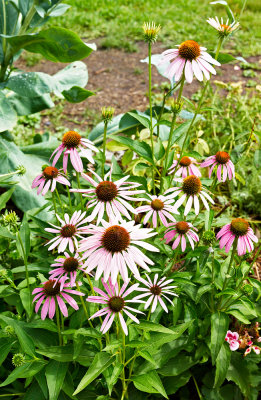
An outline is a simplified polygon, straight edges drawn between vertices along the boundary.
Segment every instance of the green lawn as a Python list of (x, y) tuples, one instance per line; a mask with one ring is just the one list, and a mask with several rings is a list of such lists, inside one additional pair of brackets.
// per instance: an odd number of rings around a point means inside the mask
[[(88, 40), (104, 37), (103, 43), (104, 47), (118, 47), (131, 51), (135, 49), (134, 42), (142, 39), (141, 28), (144, 21), (153, 20), (162, 26), (160, 40), (169, 47), (187, 39), (194, 39), (210, 49), (214, 48), (216, 41), (216, 35), (214, 29), (205, 22), (207, 18), (216, 15), (226, 17), (225, 8), (219, 5), (210, 5), (210, 0), (84, 0), (63, 0), (73, 7), (62, 17), (56, 18), (56, 24), (73, 30)], [(261, 54), (261, 28), (260, 24), (261, 12), (261, 1), (255, 0), (247, 0), (245, 9), (240, 18), (241, 28), (231, 42), (233, 53), (240, 54), (247, 56)], [(237, 19), (239, 18), (244, 0), (227, 0)]]

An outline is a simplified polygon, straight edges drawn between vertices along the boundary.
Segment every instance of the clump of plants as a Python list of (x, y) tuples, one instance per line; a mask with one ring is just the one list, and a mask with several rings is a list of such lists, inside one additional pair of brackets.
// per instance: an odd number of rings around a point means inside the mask
[[(237, 159), (232, 158), (236, 148), (227, 141), (219, 142), (222, 132), (215, 128), (215, 150), (207, 157), (194, 149), (196, 125), (204, 123), (204, 97), (217, 68), (234, 58), (221, 52), (225, 41), (240, 28), (227, 5), (228, 21), (209, 18), (208, 23), (218, 32), (217, 49), (212, 53), (191, 38), (158, 56), (157, 67), (171, 82), (160, 106), (152, 106), (152, 49), (161, 28), (151, 21), (143, 25), (144, 38), (148, 45), (149, 110), (144, 113), (133, 111), (116, 118), (112, 107), (101, 109), (101, 121), (87, 137), (73, 130), (64, 133), (58, 145), (45, 139), (27, 149), (28, 155), (37, 151), (50, 159), (40, 167), (34, 167), (31, 192), (43, 199), (42, 206), (29, 209), (19, 216), (14, 210), (2, 214), (0, 234), (5, 242), (0, 251), (2, 261), (0, 294), (2, 298), (0, 314), (1, 334), (0, 374), (3, 393), (10, 398), (39, 399), (155, 399), (160, 398), (187, 399), (257, 399), (261, 383), (259, 371), (260, 357), (259, 312), (258, 301), (261, 295), (261, 283), (252, 273), (260, 253), (259, 232), (254, 221), (230, 199), (231, 188), (237, 183)], [(195, 107), (191, 101), (191, 112), (184, 110), (184, 86), (191, 83), (194, 78), (202, 82), (202, 89)], [(19, 181), (27, 172), (21, 166), (1, 178), (5, 181), (12, 176)], [(0, 202), (3, 209), (16, 185), (0, 196)], [(240, 149), (241, 159), (249, 149), (249, 141)], [(251, 143), (252, 151), (257, 151), (258, 141)], [(227, 212), (232, 203), (233, 212)], [(120, 146), (121, 152), (113, 153)]]

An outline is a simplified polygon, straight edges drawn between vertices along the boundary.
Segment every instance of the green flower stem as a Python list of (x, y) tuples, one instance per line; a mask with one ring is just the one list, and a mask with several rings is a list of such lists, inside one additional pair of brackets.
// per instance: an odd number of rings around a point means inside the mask
[(123, 370), (121, 375), (122, 385), (123, 388), (121, 400), (122, 400), (125, 398), (125, 394), (127, 399), (128, 398), (127, 391), (127, 387), (125, 377), (125, 366), (124, 368), (125, 362), (125, 332), (124, 334), (123, 329), (121, 329), (122, 339), (122, 357), (121, 362), (123, 365)]
[(21, 35), (25, 33), (30, 24), (30, 23), (36, 12), (35, 6), (36, 4), (36, 0), (34, 0), (33, 3), (26, 16), (18, 34), (19, 35)]
[(194, 376), (192, 375), (193, 380), (196, 388), (197, 392), (198, 395), (200, 400), (203, 400), (203, 396), (201, 394), (196, 380)]
[[(2, 0), (3, 17), (3, 34), (6, 35), (6, 9), (5, 0)], [(3, 52), (3, 56), (5, 56), (6, 48), (6, 39), (4, 36), (2, 39), (2, 46)]]
[(213, 313), (215, 312), (214, 307), (214, 288), (215, 272), (215, 253), (213, 250), (212, 258), (211, 269), (212, 277), (211, 282), (212, 286), (211, 293), (211, 302)]
[(60, 316), (60, 312), (57, 301), (55, 298), (56, 315), (56, 320), (58, 333), (59, 339), (59, 345), (62, 346), (63, 344), (62, 336), (61, 333)]
[[(80, 297), (81, 303), (84, 310), (84, 312), (86, 319), (88, 322), (91, 328), (93, 328), (93, 324), (92, 323), (89, 319), (89, 314), (85, 303), (83, 298), (82, 297), (81, 295)], [(76, 285), (77, 291), (81, 292), (78, 282), (76, 282)]]
[(55, 214), (58, 214), (57, 209), (56, 203), (55, 196), (54, 192), (52, 192), (52, 199), (55, 212)]
[[(235, 239), (233, 246), (233, 248), (230, 259), (229, 265), (227, 271), (226, 277), (223, 284), (221, 291), (223, 292), (226, 288), (228, 283), (229, 277), (231, 270), (234, 258), (236, 252), (238, 239)], [(223, 297), (222, 295), (218, 304), (218, 308), (219, 308), (222, 302), (222, 297)]]
[[(180, 155), (180, 159), (182, 158), (187, 140), (192, 127), (201, 109), (202, 104), (205, 94), (210, 82), (210, 78), (209, 80), (207, 80), (203, 88), (202, 92), (197, 108), (191, 121), (187, 131), (185, 137), (181, 150)], [(216, 49), (215, 59), (217, 60), (219, 54), (224, 38), (220, 38)], [(173, 176), (175, 176), (176, 171), (179, 164), (178, 162), (173, 173)], [(211, 78), (211, 73), (210, 76)]]
[[(81, 189), (80, 180), (80, 176), (79, 172), (76, 172), (76, 176), (77, 180), (78, 189)], [(81, 207), (82, 211), (84, 210), (84, 206), (83, 201), (82, 193), (78, 193), (80, 194)]]
[(106, 119), (104, 122), (104, 127), (103, 144), (103, 148), (102, 161), (101, 176), (104, 181), (104, 173), (106, 158), (106, 146), (107, 134), (107, 130), (108, 122)]
[(72, 213), (72, 207), (71, 196), (70, 191), (68, 186), (66, 184), (67, 192), (67, 193), (69, 201), (70, 212)]
[(29, 274), (28, 269), (27, 257), (25, 251), (21, 236), (19, 231), (17, 231), (17, 234), (20, 245), (22, 250), (24, 263), (25, 265), (26, 279), (27, 283), (27, 287), (30, 295), (31, 295), (30, 290)]
[(56, 187), (55, 189), (55, 192), (57, 196), (61, 209), (61, 210), (64, 215), (64, 210), (60, 196), (58, 191)]
[(27, 393), (16, 393), (10, 394), (6, 393), (8, 394), (0, 394), (0, 397), (9, 397), (18, 396), (22, 396), (26, 394)]
[[(153, 132), (152, 113), (152, 80), (151, 61), (151, 43), (149, 40), (148, 45), (148, 52), (149, 62), (148, 66), (149, 78), (149, 98), (150, 118), (150, 137), (152, 154), (153, 166), (154, 164), (154, 149)], [(152, 168), (152, 181), (153, 193), (155, 194), (156, 192), (155, 187), (154, 168)]]
[[(172, 139), (177, 116), (179, 114), (176, 112), (174, 112), (173, 115), (168, 141), (167, 148), (165, 154), (165, 162), (162, 175), (161, 174), (160, 192), (162, 191), (163, 183), (163, 179), (166, 175), (168, 164), (169, 152), (172, 145)], [(183, 75), (180, 81), (180, 86), (177, 102), (178, 103), (180, 102), (184, 86), (185, 81), (185, 77), (183, 72)]]

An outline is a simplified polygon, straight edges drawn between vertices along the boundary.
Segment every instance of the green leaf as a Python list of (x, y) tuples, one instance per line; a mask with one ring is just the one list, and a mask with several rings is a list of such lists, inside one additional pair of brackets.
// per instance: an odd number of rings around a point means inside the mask
[(9, 101), (1, 91), (0, 92), (0, 132), (7, 131), (5, 130), (10, 130), (16, 125), (17, 119), (16, 113)]
[(9, 78), (6, 84), (6, 87), (21, 96), (26, 97), (35, 97), (42, 96), (43, 94), (51, 92), (51, 77), (44, 73), (38, 72), (40, 73), (32, 72), (27, 72), (25, 73), (17, 74)]
[(54, 104), (50, 96), (50, 94), (44, 94), (38, 97), (33, 97), (33, 101), (32, 102), (32, 98), (28, 97), (21, 96), (16, 93), (11, 93), (9, 97), (8, 98), (10, 103), (16, 112), (18, 116), (30, 115), (43, 110), (46, 109), (54, 107)]
[(234, 352), (231, 356), (231, 360), (229, 368), (227, 374), (226, 378), (230, 381), (231, 380), (236, 383), (239, 387), (242, 393), (248, 398), (250, 390), (251, 385), (250, 384), (249, 370), (245, 361), (241, 354), (239, 353)]
[(32, 361), (34, 362), (29, 362), (24, 365), (17, 367), (10, 373), (8, 377), (0, 386), (1, 387), (8, 385), (13, 382), (20, 378), (28, 378), (32, 377), (36, 374), (45, 366), (45, 362), (43, 361)]
[(63, 385), (64, 380), (69, 364), (67, 363), (58, 362), (54, 360), (50, 361), (46, 368), (46, 372), (45, 372), (49, 394), (49, 400), (57, 400)]
[(0, 315), (0, 320), (4, 321), (7, 325), (11, 325), (14, 329), (17, 336), (20, 344), (24, 352), (29, 355), (33, 357), (35, 357), (35, 347), (33, 341), (29, 335), (25, 332), (20, 322), (8, 317), (4, 316), (5, 315)]
[(191, 374), (189, 371), (185, 371), (183, 374), (176, 376), (166, 377), (163, 381), (164, 383), (164, 387), (168, 395), (169, 394), (174, 394), (180, 387), (185, 386), (188, 382), (191, 376)]
[(2, 364), (6, 358), (9, 353), (11, 349), (13, 344), (9, 339), (2, 337), (1, 336), (0, 351), (0, 365), (2, 365)]
[(51, 11), (48, 11), (48, 15), (51, 17), (55, 17), (63, 15), (70, 7), (71, 9), (71, 5), (66, 4), (62, 3), (60, 4), (56, 4)]
[[(219, 53), (217, 60), (219, 62), (222, 64), (225, 64), (233, 61), (237, 59), (236, 58), (229, 54), (225, 53)], [(210, 55), (214, 58), (215, 58), (215, 53), (213, 52), (209, 52)]]
[(164, 147), (160, 138), (159, 138), (157, 143), (155, 144), (154, 149), (154, 153), (156, 160), (161, 160), (165, 153), (165, 151)]
[(204, 285), (199, 288), (195, 299), (195, 302), (198, 303), (202, 295), (208, 292), (212, 289), (212, 285), (210, 284), (206, 284), (208, 285)]
[(163, 397), (168, 399), (168, 397), (163, 385), (156, 371), (152, 371), (144, 375), (134, 376), (131, 378), (133, 382), (135, 387), (139, 390), (149, 393), (158, 393), (162, 395)]
[(0, 196), (0, 212), (4, 207), (5, 209), (6, 204), (11, 197), (13, 193), (14, 189), (14, 187), (13, 187), (7, 191)]
[(14, 236), (11, 232), (10, 233), (8, 229), (4, 227), (0, 227), (0, 237), (4, 237), (5, 239), (5, 237), (11, 239), (15, 239), (15, 234)]
[(24, 258), (25, 255), (26, 259), (27, 259), (30, 252), (30, 246), (31, 248), (30, 241), (30, 230), (29, 225), (26, 219), (27, 218), (24, 218), (19, 230), (20, 236), (22, 243), (23, 247), (23, 251), (19, 240), (17, 242), (17, 247), (19, 251), (21, 258), (25, 259)]
[(140, 356), (154, 365), (156, 365), (155, 361), (152, 355), (146, 350), (140, 350), (138, 353), (139, 357)]
[(261, 150), (259, 149), (255, 151), (254, 156), (254, 164), (257, 169), (260, 169), (261, 167)]
[(23, 49), (33, 53), (39, 53), (48, 60), (55, 62), (71, 62), (79, 60), (89, 56), (93, 49), (87, 45), (73, 32), (64, 28), (54, 27), (50, 28), (39, 32), (40, 33), (7, 37), (6, 39), (11, 48), (14, 55), (18, 50)]
[(221, 386), (225, 379), (230, 363), (231, 355), (231, 351), (228, 344), (227, 343), (223, 343), (217, 357), (216, 362), (216, 367), (215, 380), (214, 387), (218, 387)]
[(233, 316), (237, 319), (245, 324), (250, 324), (251, 322), (243, 313), (236, 309), (235, 309), (232, 308), (227, 311), (228, 314)]
[(177, 376), (179, 375), (190, 368), (194, 365), (199, 361), (196, 360), (191, 356), (184, 354), (179, 353), (175, 358), (169, 360), (163, 367), (158, 370), (159, 374), (163, 375), (164, 376)]
[(135, 140), (133, 140), (127, 137), (122, 136), (110, 135), (110, 138), (116, 141), (125, 145), (139, 155), (152, 164), (153, 164), (151, 149), (149, 145), (145, 142), (139, 142)]
[(217, 312), (211, 315), (211, 341), (210, 348), (212, 360), (212, 364), (215, 364), (218, 354), (225, 339), (226, 333), (228, 329), (229, 320), (228, 315), (222, 312)]
[(113, 363), (115, 359), (108, 354), (103, 352), (96, 354), (93, 361), (91, 365), (84, 376), (80, 382), (73, 395), (75, 395), (80, 392), (86, 387), (95, 379), (106, 369)]
[[(67, 362), (74, 361), (74, 348), (72, 344), (70, 344), (62, 347), (58, 346), (52, 346), (42, 350), (37, 350), (36, 352), (54, 360), (62, 362)], [(81, 352), (76, 360), (82, 365), (88, 366), (92, 363), (92, 359), (94, 355), (94, 353), (86, 348), (87, 347), (83, 347)]]
[(31, 317), (33, 310), (33, 306), (32, 302), (33, 298), (31, 293), (31, 289), (28, 289), (27, 287), (23, 289), (21, 289), (19, 294), (22, 302), (23, 306), (27, 313), (29, 318)]
[(91, 91), (85, 89), (78, 86), (73, 86), (72, 88), (68, 90), (64, 90), (62, 93), (66, 100), (72, 103), (78, 103), (83, 101), (89, 97), (95, 95), (95, 93)]
[(112, 389), (113, 387), (116, 383), (124, 367), (123, 364), (116, 364), (112, 371), (112, 373), (108, 382), (107, 383), (109, 391), (110, 396), (111, 395)]
[(163, 345), (163, 344), (171, 342), (175, 340), (181, 336), (184, 332), (187, 329), (193, 324), (193, 320), (184, 323), (180, 325), (177, 325), (171, 329), (172, 333), (172, 334), (152, 332), (150, 336), (150, 340), (149, 340), (143, 343), (146, 344), (146, 347), (150, 347), (157, 348)]
[(139, 121), (141, 125), (145, 126), (146, 128), (150, 128), (150, 122), (149, 117), (147, 118), (138, 114), (132, 112), (128, 112), (128, 114), (138, 121)]
[(173, 331), (172, 330), (167, 328), (162, 325), (150, 321), (142, 320), (141, 320), (139, 325), (136, 326), (137, 329), (141, 329), (145, 331), (151, 331), (164, 333), (173, 335)]

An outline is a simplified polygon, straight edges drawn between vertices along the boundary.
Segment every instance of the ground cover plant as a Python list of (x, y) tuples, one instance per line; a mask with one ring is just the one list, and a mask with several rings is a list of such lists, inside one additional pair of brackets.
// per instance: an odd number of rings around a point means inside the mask
[[(144, 112), (133, 110), (117, 117), (112, 107), (102, 107), (100, 123), (87, 135), (77, 129), (64, 131), (58, 140), (49, 133), (38, 135), (34, 143), (19, 148), (6, 133), (1, 139), (1, 157), (5, 170), (0, 177), (4, 193), (0, 195), (1, 217), (0, 356), (1, 397), (11, 399), (122, 399), (259, 399), (260, 384), (260, 341), (259, 331), (261, 286), (258, 270), (261, 246), (259, 242), (260, 204), (260, 118), (258, 114), (260, 102), (247, 93), (242, 96), (239, 87), (226, 87), (228, 94), (224, 100), (220, 92), (225, 89), (221, 81), (213, 90), (211, 83), (217, 70), (235, 59), (228, 51), (230, 39), (240, 33), (240, 26), (226, 2), (222, 1), (224, 19), (212, 18), (201, 22), (211, 27), (216, 36), (215, 47), (184, 37), (161, 54), (154, 54), (153, 47), (161, 32), (161, 27), (153, 22), (146, 22), (141, 29), (148, 49), (147, 63), (149, 108)], [(152, 62), (168, 82), (160, 96), (153, 97)], [(184, 88), (195, 80), (201, 82), (201, 90), (190, 99), (183, 95)], [(5, 208), (12, 197), (12, 209)]]

